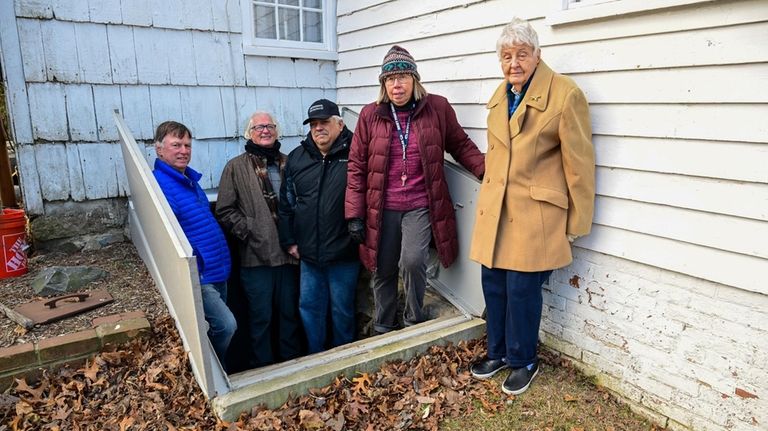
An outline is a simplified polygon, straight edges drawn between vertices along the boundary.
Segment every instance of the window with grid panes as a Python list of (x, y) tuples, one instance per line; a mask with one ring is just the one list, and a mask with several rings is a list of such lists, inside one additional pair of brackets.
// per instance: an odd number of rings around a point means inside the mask
[(335, 1), (331, 0), (246, 0), (244, 14), (243, 45), (245, 54), (281, 56), (335, 60), (337, 56), (335, 49)]

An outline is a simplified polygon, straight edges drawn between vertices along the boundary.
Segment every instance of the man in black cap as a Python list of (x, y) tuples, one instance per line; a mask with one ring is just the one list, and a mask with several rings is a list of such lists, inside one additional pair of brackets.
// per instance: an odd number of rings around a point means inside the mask
[(344, 124), (336, 104), (326, 99), (320, 99), (310, 106), (305, 124), (309, 123), (310, 131), (299, 147), (289, 153), (280, 190), (279, 213), (279, 231), (281, 245), (289, 254), (300, 260), (300, 288), (299, 311), (307, 336), (309, 354), (354, 341), (355, 333), (355, 292), (359, 270), (358, 248), (349, 235), (344, 214), (344, 202), (347, 177), (347, 160), (353, 134)]

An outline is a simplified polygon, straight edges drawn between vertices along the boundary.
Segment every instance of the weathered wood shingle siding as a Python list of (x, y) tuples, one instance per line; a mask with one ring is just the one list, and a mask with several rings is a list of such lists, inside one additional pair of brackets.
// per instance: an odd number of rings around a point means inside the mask
[[(93, 200), (126, 196), (127, 190), (111, 110), (119, 108), (136, 139), (149, 145), (156, 125), (171, 118), (189, 125), (195, 137), (192, 166), (204, 173), (203, 187), (215, 188), (225, 161), (242, 151), (242, 130), (249, 114), (257, 109), (272, 111), (280, 122), (286, 151), (297, 145), (305, 130), (301, 123), (309, 103), (321, 97), (335, 99), (335, 66), (334, 62), (244, 55), (242, 49), (240, 0), (190, 0), (92, 1), (16, 0), (13, 5), (2, 5), (2, 24), (15, 27), (2, 33), (3, 46), (15, 44), (16, 58), (10, 50), (3, 57), (24, 197), (28, 214), (44, 214), (48, 202)], [(147, 159), (151, 162), (155, 152), (146, 148)]]
[[(555, 273), (546, 288), (542, 340), (577, 359), (582, 367), (602, 375), (600, 380), (662, 423), (699, 429), (758, 429), (768, 422), (768, 384), (765, 352), (768, 347), (768, 286), (764, 276), (768, 271), (768, 123), (762, 120), (768, 113), (768, 2), (759, 0), (711, 1), (551, 26), (547, 18), (562, 7), (562, 1), (343, 1), (339, 2), (338, 102), (356, 111), (376, 98), (381, 59), (392, 44), (401, 44), (415, 56), (426, 89), (449, 98), (466, 130), (482, 149), (486, 144), (486, 102), (502, 77), (494, 47), (502, 26), (515, 16), (530, 20), (540, 36), (543, 59), (556, 71), (571, 76), (585, 92), (590, 103), (597, 162), (597, 198), (593, 234), (576, 242), (574, 264)], [(460, 244), (465, 256), (469, 244)], [(745, 398), (747, 392), (760, 398)]]

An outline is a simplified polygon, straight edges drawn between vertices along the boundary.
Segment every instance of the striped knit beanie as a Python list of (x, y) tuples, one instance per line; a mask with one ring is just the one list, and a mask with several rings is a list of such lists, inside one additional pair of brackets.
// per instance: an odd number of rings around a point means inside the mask
[(405, 73), (409, 73), (413, 74), (416, 80), (420, 81), (420, 76), (417, 70), (417, 66), (414, 59), (407, 50), (397, 45), (393, 45), (384, 57), (383, 61), (381, 73), (379, 76), (379, 81), (384, 82), (388, 76)]

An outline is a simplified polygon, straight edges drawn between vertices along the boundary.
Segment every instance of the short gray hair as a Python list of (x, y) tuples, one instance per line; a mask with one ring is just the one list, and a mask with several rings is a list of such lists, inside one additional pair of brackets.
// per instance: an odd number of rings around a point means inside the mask
[(504, 26), (496, 44), (496, 51), (499, 58), (501, 58), (501, 50), (505, 47), (524, 44), (532, 47), (534, 55), (540, 53), (540, 47), (537, 33), (528, 22), (519, 18), (515, 17), (510, 23)]
[(250, 130), (253, 125), (253, 117), (263, 115), (269, 116), (271, 122), (276, 125), (276, 134), (279, 139), (280, 135), (280, 126), (278, 122), (274, 116), (270, 112), (262, 111), (255, 111), (250, 115), (247, 123), (243, 133), (243, 137), (247, 140), (251, 139), (250, 134)]

